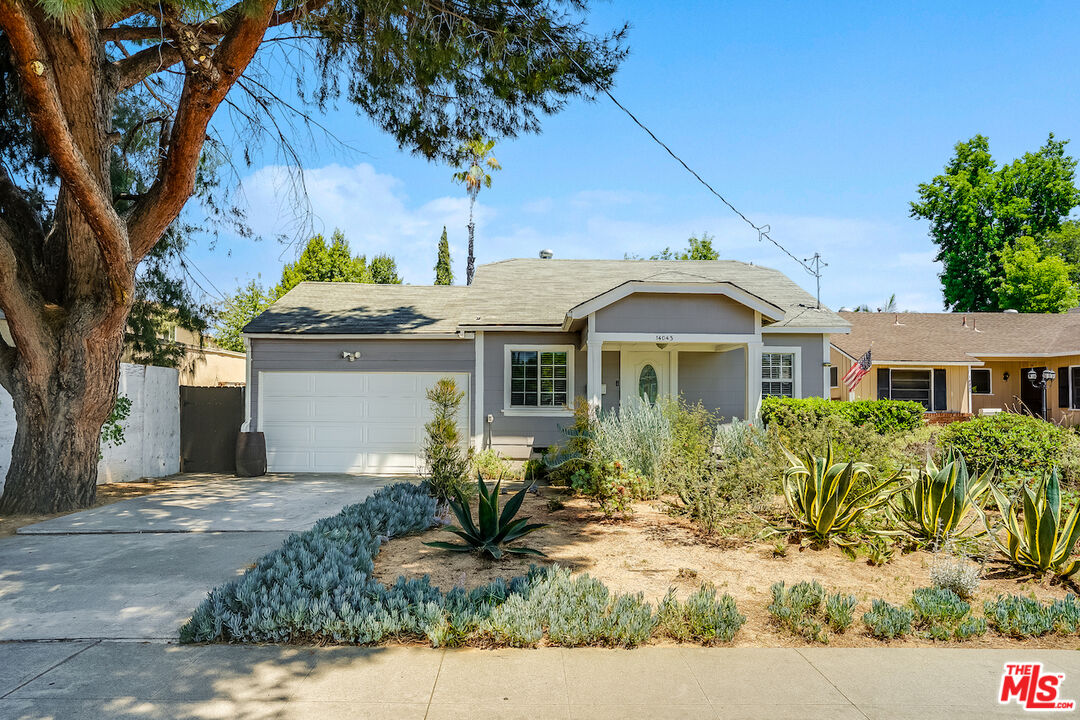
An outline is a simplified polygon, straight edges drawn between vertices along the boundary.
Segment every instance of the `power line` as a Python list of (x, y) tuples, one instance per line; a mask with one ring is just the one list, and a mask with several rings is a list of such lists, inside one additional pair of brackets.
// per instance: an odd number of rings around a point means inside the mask
[(771, 228), (769, 224), (757, 225), (730, 202), (678, 155), (632, 112), (615, 97), (606, 86), (601, 83), (590, 73), (582, 67), (564, 45), (555, 39), (537, 23), (534, 17), (524, 10), (513, 0), (509, 0), (510, 4), (520, 13), (528, 18), (536, 29), (554, 46), (561, 50), (581, 73), (592, 81), (593, 85), (603, 93), (658, 145), (662, 148), (701, 184), (706, 188), (740, 218), (758, 233), (758, 240), (766, 239), (810, 274), (820, 281), (820, 271), (813, 268), (788, 250), (771, 236)]
[(191, 274), (186, 267), (188, 265), (195, 269), (217, 293), (216, 298), (224, 302), (226, 297), (207, 275), (194, 263), (190, 259), (183, 251), (178, 249), (177, 252), (182, 259), (181, 266), (190, 278), (204, 293), (213, 297), (215, 295), (207, 291)]

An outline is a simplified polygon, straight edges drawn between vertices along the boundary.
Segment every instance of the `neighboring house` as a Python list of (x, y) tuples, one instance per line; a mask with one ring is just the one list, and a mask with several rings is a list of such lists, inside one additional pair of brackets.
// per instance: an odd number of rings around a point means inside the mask
[[(217, 347), (209, 337), (203, 336), (201, 343), (198, 333), (173, 325), (161, 339), (181, 344), (185, 351), (179, 365), (179, 384), (183, 386), (239, 386), (244, 384), (246, 369), (245, 354), (224, 349)], [(135, 362), (130, 350), (125, 350), (122, 360), (126, 362)]]
[(847, 332), (848, 324), (777, 270), (736, 262), (520, 259), (478, 267), (473, 286), (389, 286), (336, 283), (302, 283), (248, 325), (247, 429), (265, 431), (269, 471), (304, 471), (413, 473), (422, 465), (423, 426), (430, 414), (424, 392), (440, 377), (454, 377), (465, 394), (460, 421), (475, 448), (492, 448), (518, 459), (563, 440), (560, 428), (572, 422), (569, 407), (580, 396), (606, 412), (641, 394), (650, 398), (679, 394), (729, 418), (755, 417), (761, 395), (827, 396), (830, 334)]
[[(844, 312), (839, 314), (852, 326), (850, 334), (833, 336), (831, 397), (838, 400), (887, 398), (922, 402), (929, 412), (958, 417), (1000, 411), (1025, 412), (1067, 425), (1080, 424), (1080, 313), (1053, 314), (987, 313), (870, 313)], [(872, 347), (872, 369), (850, 395), (840, 381), (855, 360)], [(1043, 387), (1027, 380), (1032, 368), (1041, 380), (1044, 369), (1050, 369), (1056, 376)]]

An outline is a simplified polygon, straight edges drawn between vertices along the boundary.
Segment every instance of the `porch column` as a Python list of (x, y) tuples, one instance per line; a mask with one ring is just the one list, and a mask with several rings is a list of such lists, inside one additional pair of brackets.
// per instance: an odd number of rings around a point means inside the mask
[(602, 341), (596, 336), (595, 321), (595, 314), (589, 314), (586, 339), (587, 365), (587, 376), (586, 399), (593, 413), (598, 413), (601, 409), (601, 363)]
[(761, 395), (761, 358), (763, 343), (759, 341), (746, 343), (746, 414), (744, 420), (755, 420), (759, 411)]

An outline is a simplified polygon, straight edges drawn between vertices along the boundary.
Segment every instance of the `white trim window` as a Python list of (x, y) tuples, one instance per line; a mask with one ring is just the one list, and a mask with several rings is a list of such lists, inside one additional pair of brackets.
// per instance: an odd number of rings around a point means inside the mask
[(799, 379), (801, 374), (799, 348), (788, 348), (766, 347), (761, 353), (761, 396), (766, 397), (772, 396), (777, 397), (797, 398), (801, 396)]
[(504, 361), (504, 410), (529, 412), (540, 411), (565, 410), (573, 399), (573, 370), (574, 358), (572, 346), (556, 345), (540, 346), (506, 346)]
[(1069, 366), (1069, 373), (1070, 403), (1070, 409), (1075, 410), (1080, 410), (1080, 366)]
[(974, 395), (992, 395), (992, 373), (990, 369), (986, 368), (971, 368), (969, 377), (971, 392)]
[(829, 375), (829, 389), (835, 389), (839, 388), (839, 367), (835, 366), (828, 367)]

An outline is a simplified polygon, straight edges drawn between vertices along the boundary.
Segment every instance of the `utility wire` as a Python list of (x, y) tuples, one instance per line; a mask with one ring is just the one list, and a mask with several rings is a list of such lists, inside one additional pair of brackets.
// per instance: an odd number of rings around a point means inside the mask
[[(221, 292), (209, 277), (195, 265), (183, 251), (178, 249), (177, 252), (182, 260), (181, 265), (187, 275), (204, 293), (224, 302), (226, 299), (225, 294)], [(196, 270), (216, 292), (216, 295), (206, 290), (187, 269), (188, 264)]]
[(578, 70), (591, 81), (594, 86), (603, 93), (658, 145), (662, 148), (701, 184), (706, 188), (741, 219), (758, 233), (758, 240), (766, 239), (815, 278), (820, 278), (820, 273), (788, 250), (771, 236), (771, 227), (767, 224), (757, 225), (730, 202), (679, 156), (630, 110), (617, 99), (608, 88), (582, 67), (562, 43), (556, 40), (541, 27), (533, 16), (524, 10), (513, 0), (509, 0), (510, 5), (527, 18), (540, 33), (554, 46), (561, 50)]

